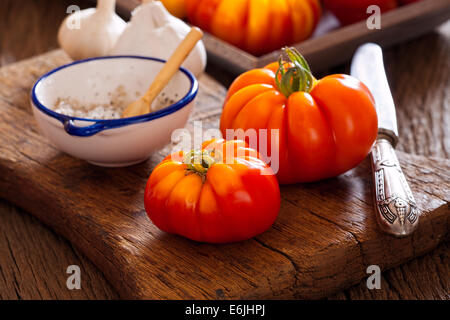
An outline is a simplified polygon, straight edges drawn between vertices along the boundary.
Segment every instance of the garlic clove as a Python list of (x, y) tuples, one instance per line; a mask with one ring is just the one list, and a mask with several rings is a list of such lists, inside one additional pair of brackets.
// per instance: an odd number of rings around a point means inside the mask
[[(168, 12), (160, 1), (153, 1), (155, 2), (145, 3), (138, 7), (133, 11), (131, 20), (114, 47), (109, 53), (111, 55), (137, 55), (154, 57), (167, 60), (178, 45), (186, 36), (190, 30), (189, 26), (181, 20), (173, 16)], [(187, 58), (182, 66), (188, 69), (197, 77), (201, 75), (205, 69), (206, 65), (206, 51), (203, 42), (199, 41), (194, 49)]]
[(76, 60), (107, 55), (118, 39), (123, 32), (126, 26), (126, 22), (122, 19), (114, 12), (115, 4), (115, 0), (99, 0), (97, 8), (91, 8), (75, 12), (66, 18), (61, 25), (58, 34), (58, 41), (63, 50), (73, 59)]

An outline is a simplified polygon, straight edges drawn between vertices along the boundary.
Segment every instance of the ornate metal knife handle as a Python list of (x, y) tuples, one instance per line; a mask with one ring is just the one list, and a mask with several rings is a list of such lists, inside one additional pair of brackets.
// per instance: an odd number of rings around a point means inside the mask
[(371, 152), (375, 191), (375, 200), (377, 221), (382, 230), (392, 235), (399, 237), (403, 237), (412, 233), (417, 226), (420, 214), (410, 188), (403, 173), (390, 140), (380, 136)]

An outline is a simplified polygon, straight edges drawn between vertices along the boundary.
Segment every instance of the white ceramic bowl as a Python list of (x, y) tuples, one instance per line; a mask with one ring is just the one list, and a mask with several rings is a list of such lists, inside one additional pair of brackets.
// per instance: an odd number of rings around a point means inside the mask
[(101, 166), (115, 167), (132, 165), (144, 161), (153, 153), (168, 143), (174, 130), (185, 126), (193, 106), (193, 102), (198, 92), (198, 83), (193, 75), (182, 67), (163, 91), (167, 97), (179, 97), (177, 102), (156, 112), (136, 117), (110, 120), (96, 120), (66, 116), (50, 110), (49, 106), (54, 106), (58, 98), (72, 98), (87, 105), (109, 103), (111, 98), (107, 95), (122, 85), (128, 94), (128, 103), (133, 101), (147, 90), (150, 84), (165, 62), (159, 59), (135, 56), (107, 56), (77, 61), (58, 68), (42, 76), (33, 87), (31, 95), (32, 110), (40, 128), (52, 143), (59, 149), (73, 156)]

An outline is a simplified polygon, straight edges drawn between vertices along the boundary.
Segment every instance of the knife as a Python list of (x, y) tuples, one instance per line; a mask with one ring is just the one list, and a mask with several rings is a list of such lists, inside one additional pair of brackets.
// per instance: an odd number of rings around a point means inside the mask
[(420, 213), (410, 188), (403, 173), (394, 149), (398, 141), (398, 133), (395, 106), (390, 90), (384, 67), (382, 49), (377, 44), (367, 43), (358, 48), (354, 56), (351, 67), (351, 75), (363, 82), (369, 89), (374, 97), (378, 119), (378, 136), (371, 153), (376, 213), (377, 221), (382, 231), (397, 237), (403, 237), (411, 234), (416, 228), (418, 224)]

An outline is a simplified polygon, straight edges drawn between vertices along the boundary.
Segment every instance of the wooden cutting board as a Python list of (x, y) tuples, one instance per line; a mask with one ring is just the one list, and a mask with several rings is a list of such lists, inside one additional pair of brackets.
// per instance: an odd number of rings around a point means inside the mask
[[(29, 92), (37, 77), (55, 67), (69, 61), (61, 51), (52, 52), (0, 69), (0, 196), (27, 210), (81, 249), (102, 271), (124, 298), (178, 299), (239, 298), (320, 298), (355, 284), (365, 277), (367, 266), (374, 264), (385, 270), (429, 251), (449, 236), (450, 160), (431, 159), (398, 152), (399, 159), (419, 205), (423, 212), (419, 228), (411, 237), (396, 239), (379, 232), (374, 216), (370, 167), (368, 161), (340, 177), (317, 183), (282, 187), (282, 204), (279, 218), (270, 230), (254, 239), (239, 243), (226, 245), (211, 245), (197, 243), (159, 231), (147, 218), (143, 205), (143, 193), (146, 181), (153, 167), (167, 154), (169, 147), (152, 156), (148, 162), (130, 168), (116, 169), (99, 168), (59, 152), (39, 133), (29, 107)], [(191, 128), (194, 120), (202, 121), (204, 128), (217, 128), (225, 89), (206, 74), (200, 80), (201, 87), (196, 107), (187, 128)]]

